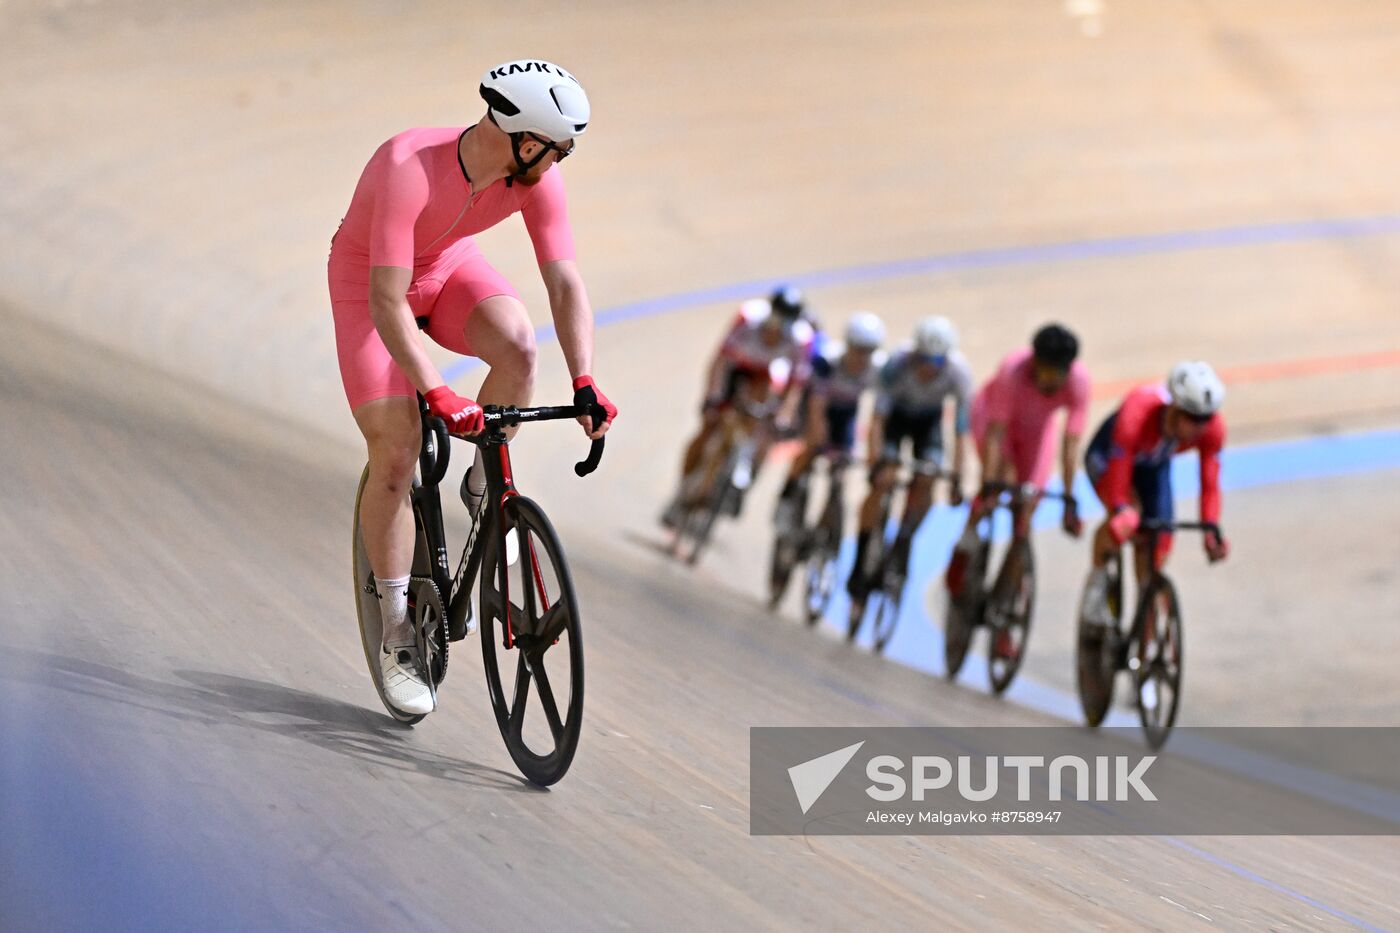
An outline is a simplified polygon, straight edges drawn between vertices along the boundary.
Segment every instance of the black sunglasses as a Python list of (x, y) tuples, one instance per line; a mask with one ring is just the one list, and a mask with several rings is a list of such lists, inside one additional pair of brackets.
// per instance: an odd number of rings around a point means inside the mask
[(574, 151), (576, 143), (571, 142), (567, 148), (561, 147), (549, 140), (532, 133), (525, 133), (529, 138), (544, 147), (545, 151), (551, 151), (556, 153), (556, 163), (561, 162)]

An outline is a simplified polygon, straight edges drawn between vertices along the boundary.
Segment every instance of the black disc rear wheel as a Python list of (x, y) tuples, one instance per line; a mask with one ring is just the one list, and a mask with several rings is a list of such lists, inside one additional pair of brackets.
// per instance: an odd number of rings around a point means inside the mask
[[(528, 780), (543, 787), (561, 780), (572, 762), (581, 735), (584, 687), (584, 665), (580, 618), (573, 584), (559, 539), (541, 508), (525, 497), (511, 496), (499, 514), (506, 534), (492, 526), (484, 529), (484, 547), (479, 596), (482, 650), (489, 695), (502, 737), (514, 762)], [(509, 695), (502, 673), (511, 680)]]

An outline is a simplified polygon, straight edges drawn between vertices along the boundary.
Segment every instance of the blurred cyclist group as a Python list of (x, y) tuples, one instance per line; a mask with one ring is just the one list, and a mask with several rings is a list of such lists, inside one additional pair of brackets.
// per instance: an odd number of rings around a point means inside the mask
[[(1026, 531), (1057, 463), (1066, 498), (1061, 525), (1067, 534), (1079, 538), (1083, 528), (1074, 490), (1093, 386), (1075, 334), (1061, 323), (1046, 323), (1026, 345), (1009, 350), (986, 381), (977, 387), (954, 324), (945, 317), (924, 317), (905, 340), (891, 340), (880, 317), (866, 310), (852, 314), (841, 338), (825, 333), (797, 288), (780, 287), (769, 296), (742, 303), (707, 371), (699, 428), (685, 448), (677, 493), (661, 517), (666, 527), (677, 529), (688, 506), (703, 500), (714, 477), (713, 461), (725, 452), (708, 442), (722, 429), (753, 441), (752, 472), (756, 473), (776, 440), (787, 436), (798, 441), (774, 511), (775, 532), (781, 536), (803, 522), (798, 486), (821, 457), (843, 466), (857, 454), (857, 417), (864, 398), (874, 396), (864, 442), (869, 488), (859, 508), (855, 557), (845, 586), (855, 615), (874, 585), (868, 553), (886, 548), (906, 571), (915, 534), (933, 505), (935, 480), (947, 479), (949, 505), (962, 505), (970, 434), (980, 468), (963, 535), (949, 556), (944, 580), (950, 592), (958, 591), (978, 524), (996, 501), (995, 490), (1014, 486), (1021, 491), (1014, 519), (1018, 533)], [(1105, 565), (1110, 555), (1135, 538), (1143, 521), (1169, 522), (1175, 517), (1169, 466), (1174, 456), (1195, 449), (1200, 457), (1200, 520), (1212, 526), (1203, 539), (1211, 562), (1225, 558), (1229, 545), (1220, 530), (1220, 455), (1225, 438), (1223, 381), (1205, 361), (1180, 361), (1162, 381), (1134, 387), (1091, 434), (1082, 465), (1107, 515), (1095, 532), (1082, 614), (1107, 626)], [(904, 508), (887, 543), (880, 505), (905, 470), (908, 475)], [(1156, 535), (1156, 554), (1135, 554), (1139, 576), (1167, 559), (1172, 536)], [(752, 484), (752, 474), (735, 481), (740, 493)], [(1056, 419), (1065, 413), (1057, 444)]]

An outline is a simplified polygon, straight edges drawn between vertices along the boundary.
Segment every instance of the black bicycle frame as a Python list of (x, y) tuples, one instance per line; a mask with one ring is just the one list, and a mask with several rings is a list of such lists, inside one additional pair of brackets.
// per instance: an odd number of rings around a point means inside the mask
[[(460, 631), (470, 608), (470, 596), (484, 552), (482, 531), (490, 528), (504, 548), (503, 505), (508, 498), (519, 494), (514, 486), (505, 428), (525, 422), (573, 419), (589, 414), (597, 425), (606, 414), (598, 404), (527, 408), (484, 406), (485, 430), (468, 440), (480, 448), (486, 479), (486, 495), (475, 529), (477, 533), (465, 545), (455, 578), (451, 572), (443, 522), (440, 486), (450, 460), (450, 437), (442, 420), (430, 414), (426, 400), (418, 396), (423, 435), (420, 462), (421, 481), (411, 491), (411, 501), (423, 529), (431, 562), (429, 572), (446, 606), (449, 631)], [(604, 438), (593, 439), (588, 457), (574, 466), (575, 473), (582, 478), (596, 469), (604, 450)], [(514, 645), (509, 619), (505, 620), (506, 647)]]

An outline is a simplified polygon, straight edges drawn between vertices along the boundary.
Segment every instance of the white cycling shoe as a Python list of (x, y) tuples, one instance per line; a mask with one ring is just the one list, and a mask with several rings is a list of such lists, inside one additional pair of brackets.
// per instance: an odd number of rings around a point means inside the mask
[(390, 649), (381, 648), (381, 674), (384, 698), (396, 709), (407, 715), (425, 715), (434, 711), (434, 700), (432, 692), (419, 673), (416, 648), (410, 646)]

